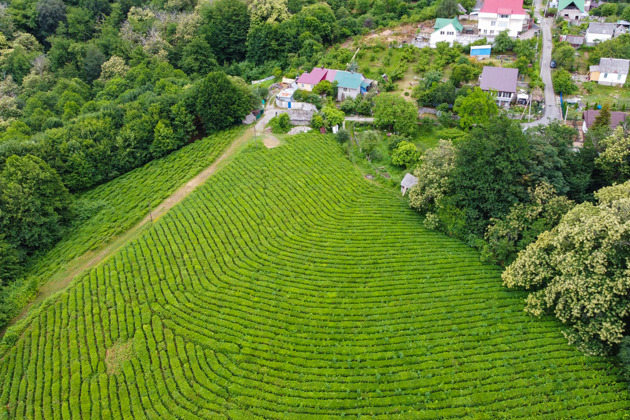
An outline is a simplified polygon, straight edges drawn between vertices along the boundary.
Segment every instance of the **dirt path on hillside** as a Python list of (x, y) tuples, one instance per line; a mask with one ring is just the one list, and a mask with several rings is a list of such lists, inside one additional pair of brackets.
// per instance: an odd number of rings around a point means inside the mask
[(33, 306), (42, 302), (53, 294), (66, 288), (77, 276), (100, 263), (112, 255), (125, 244), (137, 236), (151, 221), (155, 221), (184, 199), (197, 187), (202, 184), (211, 176), (225, 163), (252, 137), (254, 132), (253, 128), (249, 128), (241, 136), (234, 140), (212, 164), (179, 188), (159, 205), (148, 215), (133, 227), (109, 241), (105, 247), (97, 251), (89, 251), (69, 263), (65, 269), (51, 277), (48, 281), (41, 286), (35, 299), (25, 306), (21, 312), (7, 324), (5, 328), (0, 331), (0, 339), (4, 334), (7, 328), (26, 316)]

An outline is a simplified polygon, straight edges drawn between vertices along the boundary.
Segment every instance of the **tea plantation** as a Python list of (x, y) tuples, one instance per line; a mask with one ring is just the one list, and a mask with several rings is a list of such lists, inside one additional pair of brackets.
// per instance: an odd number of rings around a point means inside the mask
[(369, 418), (623, 418), (630, 409), (630, 394), (618, 370), (607, 359), (584, 356), (567, 345), (557, 321), (532, 319), (523, 312), (523, 295), (504, 290), (498, 268), (480, 263), (477, 253), (455, 240), (423, 229), (418, 216), (402, 199), (365, 180), (342, 155), (333, 139), (318, 135), (301, 135), (274, 149), (249, 147), (227, 166), (111, 258), (84, 275), (18, 325), (4, 339), (12, 343), (0, 356), (0, 412), (7, 418), (51, 419), (192, 418), (281, 418), (286, 419)]

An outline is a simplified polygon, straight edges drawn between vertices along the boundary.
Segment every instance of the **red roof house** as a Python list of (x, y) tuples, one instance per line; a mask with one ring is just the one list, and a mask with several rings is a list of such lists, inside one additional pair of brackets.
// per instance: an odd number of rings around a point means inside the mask
[[(301, 75), (297, 80), (298, 88), (310, 91), (314, 88), (313, 87), (323, 80), (327, 80), (327, 73), (330, 71), (327, 69), (318, 67), (313, 69), (310, 73), (306, 72)], [(334, 81), (334, 74), (333, 79)]]

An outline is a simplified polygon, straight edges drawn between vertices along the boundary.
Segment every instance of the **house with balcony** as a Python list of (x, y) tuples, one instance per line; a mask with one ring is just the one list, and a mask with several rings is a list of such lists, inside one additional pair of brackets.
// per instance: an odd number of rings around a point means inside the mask
[(478, 15), (478, 25), (479, 35), (493, 37), (506, 30), (507, 30), (510, 37), (515, 37), (522, 31), (527, 29), (527, 25), (529, 21), (529, 16), (523, 7), (523, 0), (486, 0)]
[(487, 66), (485, 66), (479, 79), (480, 83), (480, 88), (484, 91), (492, 93), (494, 95), (498, 105), (503, 106), (507, 106), (516, 99), (518, 76), (518, 69)]

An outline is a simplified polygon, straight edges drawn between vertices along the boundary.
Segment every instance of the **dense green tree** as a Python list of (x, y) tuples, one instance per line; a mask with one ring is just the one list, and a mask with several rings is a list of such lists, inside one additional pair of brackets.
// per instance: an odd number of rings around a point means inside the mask
[(601, 108), (600, 112), (596, 117), (592, 127), (596, 128), (594, 129), (601, 128), (607, 130), (610, 128), (611, 122), (611, 118), (610, 107), (608, 103), (605, 103)]
[(372, 130), (367, 130), (359, 135), (359, 144), (361, 150), (367, 157), (369, 161), (380, 142), (380, 136), (376, 131)]
[(205, 35), (207, 43), (211, 46), (212, 51), (218, 62), (222, 64), (226, 62), (242, 61), (245, 57), (247, 50), (246, 42), (250, 24), (250, 15), (246, 4), (240, 0), (219, 0), (212, 3), (202, 11), (202, 15), (205, 22), (201, 28), (201, 32)]
[(530, 153), (527, 141), (518, 124), (511, 121), (503, 116), (492, 119), (489, 123), (472, 130), (467, 140), (459, 145), (454, 169), (451, 179), (453, 205), (462, 211), (468, 230), (481, 236), (491, 218), (501, 218), (507, 214), (511, 206), (527, 198), (527, 176)]
[(45, 248), (56, 241), (64, 224), (68, 222), (70, 215), (71, 196), (58, 175), (49, 165), (39, 158), (31, 155), (23, 157), (13, 156), (7, 159), (0, 177), (0, 231), (5, 233), (6, 241), (25, 252), (31, 252), (39, 248)]
[(246, 95), (222, 72), (212, 72), (207, 75), (198, 88), (198, 92), (196, 106), (197, 112), (206, 130), (209, 131), (221, 130), (238, 123), (251, 111), (250, 97)]
[(83, 61), (83, 75), (85, 80), (90, 83), (99, 78), (101, 73), (101, 68), (102, 64), (106, 61), (106, 57), (104, 55), (97, 46), (93, 45), (87, 46), (85, 57)]
[(493, 219), (487, 229), (485, 235), (486, 242), (483, 248), (484, 258), (504, 266), (511, 264), (516, 258), (517, 253), (536, 240), (540, 234), (555, 227), (563, 216), (576, 204), (563, 196), (559, 196), (553, 186), (544, 182), (529, 191), (529, 198), (528, 202), (514, 204), (504, 219)]
[(449, 104), (454, 104), (457, 96), (456, 88), (452, 81), (444, 82), (435, 82), (427, 89), (422, 88), (420, 85), (414, 88), (413, 97), (416, 99), (419, 106), (431, 106), (436, 107), (439, 105), (444, 103)]
[(204, 38), (199, 37), (195, 37), (184, 47), (180, 64), (181, 68), (189, 75), (205, 75), (210, 72), (217, 70), (219, 66), (210, 46)]
[(452, 18), (458, 15), (458, 2), (455, 0), (441, 0), (436, 10), (436, 16), (439, 18)]
[(151, 153), (155, 158), (161, 157), (178, 148), (180, 144), (174, 134), (173, 130), (168, 122), (164, 120), (160, 120), (155, 127), (154, 132), (154, 139), (150, 147)]
[(498, 107), (492, 93), (482, 91), (479, 87), (476, 87), (465, 96), (459, 96), (456, 100), (453, 110), (457, 113), (460, 118), (460, 127), (467, 129), (474, 126), (484, 124), (494, 116), (498, 115)]
[(37, 23), (41, 39), (44, 39), (48, 36), (54, 34), (59, 24), (65, 21), (66, 17), (66, 7), (62, 0), (39, 0), (36, 7), (37, 17)]
[(609, 180), (613, 182), (622, 182), (630, 179), (630, 134), (619, 125), (611, 135), (601, 140), (599, 144), (601, 152), (595, 160), (596, 164), (606, 175)]
[(338, 109), (333, 105), (329, 105), (322, 108), (322, 114), (327, 127), (332, 127), (336, 125), (341, 125), (345, 119), (345, 115), (342, 111)]
[(553, 86), (556, 93), (561, 93), (565, 95), (570, 95), (577, 92), (578, 88), (572, 78), (570, 73), (564, 69), (560, 69), (553, 72), (552, 77)]
[(374, 112), (374, 122), (377, 127), (390, 129), (405, 135), (410, 135), (414, 133), (417, 127), (418, 117), (418, 110), (414, 105), (398, 95), (387, 93), (377, 96), (374, 100), (375, 105)]
[[(0, 237), (0, 288), (7, 285), (17, 274), (21, 268), (20, 258), (15, 247), (5, 240), (1, 234)], [(0, 220), (3, 218), (0, 214)]]
[(450, 79), (455, 86), (459, 87), (462, 83), (477, 79), (481, 71), (479, 68), (469, 64), (458, 64), (453, 67), (451, 74)]
[(513, 50), (515, 46), (515, 41), (508, 35), (508, 31), (506, 30), (499, 33), (496, 37), (493, 43), (493, 51), (501, 53)]
[(413, 167), (417, 163), (419, 156), (419, 152), (415, 144), (405, 141), (401, 141), (398, 145), (392, 152), (391, 158), (393, 164), (398, 166), (405, 167)]
[(420, 158), (420, 164), (414, 173), (419, 182), (410, 190), (410, 206), (425, 214), (426, 227), (434, 229), (438, 227), (440, 223), (436, 213), (443, 207), (444, 201), (450, 194), (450, 178), (454, 170), (457, 151), (451, 140), (440, 140), (437, 146), (426, 151), (424, 155)]
[(562, 45), (557, 45), (553, 53), (553, 59), (556, 61), (558, 68), (563, 68), (571, 72), (575, 62), (575, 49), (569, 44), (563, 41)]
[(323, 95), (332, 96), (334, 92), (333, 93), (333, 88), (331, 82), (326, 80), (323, 80), (313, 87), (313, 93), (320, 95)]

